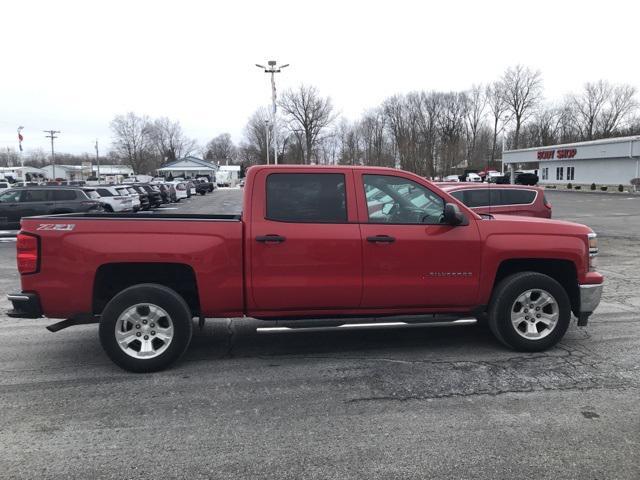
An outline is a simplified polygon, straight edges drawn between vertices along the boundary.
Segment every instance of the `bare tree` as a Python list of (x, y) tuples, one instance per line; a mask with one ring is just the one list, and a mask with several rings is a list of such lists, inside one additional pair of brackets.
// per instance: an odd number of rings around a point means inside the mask
[(450, 92), (442, 95), (440, 114), (438, 121), (440, 136), (440, 161), (441, 175), (444, 176), (460, 163), (460, 159), (464, 157), (464, 135), (466, 111), (467, 107), (466, 95), (462, 92)]
[(619, 85), (611, 89), (609, 101), (602, 111), (600, 120), (598, 123), (599, 135), (604, 138), (613, 136), (617, 130), (621, 128), (630, 118), (632, 114), (638, 107), (638, 103), (635, 98), (636, 88), (629, 85)]
[(284, 93), (280, 101), (280, 105), (282, 109), (288, 117), (290, 128), (293, 131), (301, 131), (304, 139), (303, 148), (303, 163), (307, 164), (311, 163), (315, 148), (320, 136), (321, 132), (332, 123), (335, 118), (333, 111), (333, 107), (330, 98), (325, 98), (321, 97), (316, 87), (302, 85), (294, 90), (289, 90)]
[(125, 163), (132, 167), (135, 173), (146, 173), (151, 171), (153, 167), (152, 156), (152, 143), (150, 123), (148, 117), (144, 116), (140, 117), (131, 112), (127, 114), (115, 116), (110, 125), (113, 135), (112, 148), (114, 153)]
[(229, 133), (222, 133), (207, 143), (205, 158), (208, 160), (219, 162), (222, 164), (228, 165), (234, 161), (236, 157), (236, 148)]
[(467, 135), (467, 164), (472, 165), (476, 164), (478, 160), (477, 148), (477, 142), (481, 127), (485, 117), (485, 111), (487, 104), (487, 99), (485, 95), (485, 91), (481, 85), (474, 85), (466, 95), (466, 101), (467, 105), (465, 119)]
[(246, 165), (253, 164), (264, 164), (267, 160), (267, 149), (268, 149), (266, 128), (267, 122), (270, 118), (270, 112), (264, 107), (258, 109), (250, 118), (245, 128), (245, 141), (242, 147), (242, 160)]
[(524, 122), (534, 113), (536, 107), (542, 99), (542, 79), (539, 71), (533, 71), (528, 68), (520, 65), (506, 69), (501, 81), (503, 97), (505, 103), (515, 124), (513, 143), (513, 148), (517, 149), (519, 146), (520, 131)]
[(363, 156), (363, 160), (366, 165), (379, 166), (394, 166), (394, 161), (386, 133), (386, 119), (384, 113), (381, 108), (377, 108), (366, 113), (359, 123), (360, 136), (362, 142)]
[(498, 136), (502, 131), (506, 122), (504, 116), (508, 109), (506, 102), (504, 100), (503, 86), (501, 82), (493, 82), (492, 84), (488, 85), (485, 94), (489, 108), (493, 125), (493, 130), (491, 147), (490, 166), (493, 166), (496, 157), (497, 147), (497, 140)]
[(593, 140), (596, 133), (597, 124), (608, 101), (611, 95), (611, 86), (605, 81), (601, 80), (595, 83), (585, 83), (583, 94), (577, 95), (573, 95), (569, 98), (574, 109), (578, 128), (580, 129), (582, 139), (587, 140)]
[(154, 148), (159, 157), (159, 164), (176, 160), (193, 154), (197, 148), (197, 142), (186, 137), (179, 122), (171, 120), (165, 117), (161, 117), (153, 121), (149, 126), (152, 141)]

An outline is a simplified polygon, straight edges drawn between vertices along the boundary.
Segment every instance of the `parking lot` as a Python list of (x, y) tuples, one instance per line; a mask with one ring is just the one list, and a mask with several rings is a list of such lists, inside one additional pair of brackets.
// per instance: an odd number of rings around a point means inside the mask
[[(257, 333), (262, 322), (245, 319), (224, 319), (208, 322), (203, 330), (196, 330), (190, 349), (179, 364), (165, 372), (137, 376), (120, 370), (107, 358), (99, 344), (96, 325), (78, 326), (53, 334), (45, 330), (48, 320), (21, 320), (0, 316), (0, 477), (75, 478), (423, 478), (640, 479), (640, 283), (640, 196), (550, 191), (547, 195), (554, 208), (554, 217), (589, 224), (600, 236), (599, 270), (608, 278), (602, 302), (586, 329), (573, 325), (559, 346), (545, 353), (525, 354), (507, 350), (486, 331), (476, 325), (311, 333)], [(240, 189), (222, 189), (166, 207), (174, 213), (239, 213)], [(0, 243), (0, 311), (10, 308), (3, 294), (19, 290), (13, 242)]]

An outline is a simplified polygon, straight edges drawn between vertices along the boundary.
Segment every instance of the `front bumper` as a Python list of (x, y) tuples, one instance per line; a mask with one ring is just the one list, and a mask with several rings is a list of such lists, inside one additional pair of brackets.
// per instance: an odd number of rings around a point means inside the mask
[(8, 300), (12, 302), (13, 309), (8, 311), (7, 316), (15, 318), (28, 318), (33, 319), (42, 317), (42, 310), (39, 298), (36, 293), (20, 293), (18, 294), (11, 294), (7, 295)]
[(603, 283), (599, 284), (591, 284), (579, 285), (580, 299), (578, 322), (578, 326), (587, 326), (588, 318), (596, 309), (600, 303), (603, 287)]

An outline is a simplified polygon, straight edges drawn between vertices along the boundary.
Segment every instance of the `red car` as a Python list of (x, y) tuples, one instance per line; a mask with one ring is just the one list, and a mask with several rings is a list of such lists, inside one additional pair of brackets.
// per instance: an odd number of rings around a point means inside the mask
[(488, 325), (498, 340), (513, 349), (536, 352), (553, 346), (565, 335), (573, 313), (584, 326), (601, 299), (603, 276), (595, 271), (596, 237), (590, 228), (576, 223), (501, 215), (488, 219), (478, 215), (445, 191), (415, 174), (389, 168), (300, 166), (254, 166), (248, 170), (243, 215), (113, 214), (77, 214), (25, 218), (17, 240), (17, 259), (23, 291), (8, 296), (14, 307), (9, 316), (24, 318), (50, 317), (67, 319), (48, 327), (52, 331), (83, 323), (99, 323), (100, 341), (109, 358), (126, 370), (145, 372), (163, 369), (182, 356), (192, 337), (193, 318), (252, 317), (270, 321), (288, 319), (289, 323), (309, 319), (334, 325), (338, 318), (345, 324), (359, 319), (420, 315), (488, 318)]
[(474, 183), (467, 182), (459, 183), (443, 183), (436, 184), (442, 189), (469, 207), (477, 213), (517, 215), (544, 218), (552, 218), (552, 206), (547, 200), (543, 189), (531, 186), (504, 184)]

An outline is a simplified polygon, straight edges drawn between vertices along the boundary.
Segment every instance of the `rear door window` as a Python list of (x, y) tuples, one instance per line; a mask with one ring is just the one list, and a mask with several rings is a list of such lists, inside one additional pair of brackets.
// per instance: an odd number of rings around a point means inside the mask
[(50, 195), (50, 191), (46, 190), (23, 190), (21, 195), (20, 202), (28, 203), (37, 202), (43, 202), (47, 201), (51, 198)]
[(267, 204), (266, 218), (270, 220), (289, 222), (318, 223), (347, 223), (347, 216), (345, 178), (344, 174), (332, 173), (275, 173), (269, 175), (266, 182)]
[(103, 188), (99, 188), (98, 190), (97, 188), (97, 193), (102, 197), (111, 197), (114, 195), (107, 189)]
[(55, 190), (51, 193), (53, 193), (53, 200), (56, 201), (67, 201), (76, 200), (76, 192), (73, 190)]
[(9, 185), (6, 183), (4, 183), (0, 182), (0, 188), (9, 188)]

